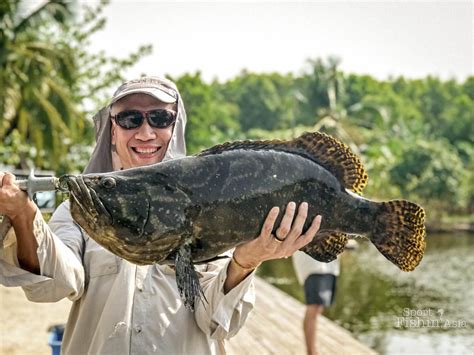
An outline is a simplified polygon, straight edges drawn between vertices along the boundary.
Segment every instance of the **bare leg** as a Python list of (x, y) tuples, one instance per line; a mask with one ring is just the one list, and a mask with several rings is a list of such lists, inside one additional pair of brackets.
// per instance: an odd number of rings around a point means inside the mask
[(307, 351), (307, 355), (320, 355), (318, 348), (316, 344), (317, 320), (318, 316), (323, 312), (325, 306), (319, 305), (307, 305), (305, 314), (303, 327), (304, 329), (305, 339)]

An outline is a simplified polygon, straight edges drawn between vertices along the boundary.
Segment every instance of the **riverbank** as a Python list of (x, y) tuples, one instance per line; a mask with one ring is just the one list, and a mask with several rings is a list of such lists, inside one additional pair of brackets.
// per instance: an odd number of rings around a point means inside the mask
[(474, 223), (467, 222), (463, 223), (458, 222), (457, 223), (453, 223), (431, 224), (426, 224), (426, 229), (427, 233), (461, 233), (474, 234)]
[(465, 233), (474, 234), (474, 215), (464, 215), (462, 216), (444, 216), (437, 218), (431, 218), (425, 223), (427, 232), (430, 233), (448, 233), (452, 232), (457, 233)]

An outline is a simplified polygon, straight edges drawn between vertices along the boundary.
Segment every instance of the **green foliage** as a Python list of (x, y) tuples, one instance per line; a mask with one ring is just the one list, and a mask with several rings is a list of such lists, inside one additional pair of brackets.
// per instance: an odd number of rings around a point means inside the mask
[(77, 113), (69, 103), (71, 99), (68, 89), (70, 73), (73, 69), (71, 65), (71, 53), (64, 49), (62, 43), (53, 43), (47, 39), (42, 30), (45, 23), (49, 21), (59, 27), (66, 26), (67, 17), (71, 17), (70, 4), (62, 1), (46, 2), (32, 12), (25, 16), (21, 14), (21, 1), (11, 1), (6, 8), (1, 18), (2, 22), (0, 26), (3, 30), (0, 42), (0, 83), (3, 93), (0, 98), (0, 138), (3, 140), (15, 131), (20, 142), (32, 142), (36, 151), (35, 161), (37, 165), (42, 165), (43, 159), (41, 152), (46, 149), (53, 153), (52, 159), (57, 160), (65, 151), (63, 141), (71, 136), (70, 127), (62, 119), (62, 115), (71, 116)]
[[(258, 74), (245, 71), (225, 82), (204, 83), (199, 72), (174, 78), (182, 94), (188, 116), (187, 142), (190, 154), (224, 141), (244, 138), (261, 139), (276, 138), (291, 139), (304, 131), (321, 130), (340, 138), (360, 155), (369, 172), (370, 181), (365, 193), (376, 198), (412, 198), (438, 211), (470, 214), (474, 209), (474, 127), (473, 123), (474, 101), (474, 76), (461, 83), (454, 80), (443, 81), (435, 77), (413, 80), (401, 77), (382, 81), (369, 76), (344, 73), (339, 69), (339, 58), (308, 60), (300, 75), (273, 73)], [(123, 71), (151, 52), (151, 46), (141, 46), (125, 58), (111, 58), (102, 53), (89, 53), (90, 36), (102, 29), (106, 21), (102, 12), (108, 2), (104, 1), (93, 7), (83, 3), (82, 17), (74, 16), (72, 8), (78, 4), (63, 0), (46, 1), (27, 14), (22, 9), (22, 0), (0, 1), (0, 137), (4, 143), (0, 147), (0, 163), (26, 169), (32, 161), (36, 168), (54, 170), (58, 173), (81, 171), (93, 147), (93, 128), (89, 117), (106, 102), (110, 89), (123, 81)]]
[(179, 89), (186, 108), (187, 116), (187, 120), (186, 139), (188, 152), (192, 154), (200, 151), (208, 147), (236, 137), (240, 129), (238, 122), (234, 118), (236, 110), (235, 105), (218, 100), (219, 95), (214, 86), (205, 84), (201, 78), (201, 74), (198, 72), (193, 75), (186, 74), (175, 80), (174, 80)]
[(301, 117), (299, 120), (302, 124), (312, 124), (315, 117), (323, 118), (325, 116), (331, 116), (339, 107), (339, 100), (344, 94), (345, 89), (342, 74), (338, 68), (341, 59), (334, 57), (330, 57), (326, 60), (320, 59), (313, 60), (309, 59), (306, 64), (305, 73), (301, 77), (297, 79), (297, 85), (301, 89), (300, 94), (302, 97), (299, 107), (299, 113)]
[(474, 100), (474, 76), (472, 76), (468, 78), (462, 86), (462, 92), (463, 92), (472, 100)]
[(78, 17), (73, 15), (74, 2), (62, 0), (46, 1), (26, 14), (23, 0), (2, 2), (0, 20), (0, 85), (2, 92), (0, 99), (0, 137), (7, 145), (0, 150), (0, 163), (8, 163), (20, 168), (27, 168), (32, 165), (39, 169), (55, 170), (59, 173), (74, 170), (81, 170), (87, 160), (86, 153), (89, 148), (79, 149), (72, 149), (76, 144), (90, 146), (94, 140), (92, 122), (87, 119), (91, 111), (95, 112), (104, 101), (106, 90), (124, 80), (122, 74), (125, 69), (133, 64), (142, 56), (148, 54), (151, 50), (149, 46), (141, 47), (125, 59), (109, 58), (104, 53), (90, 54), (87, 50), (91, 36), (106, 24), (101, 12), (108, 1), (103, 1), (94, 7), (84, 5), (84, 16)]
[(338, 70), (339, 60), (332, 58), (325, 61), (320, 59), (308, 61), (302, 76), (251, 73), (244, 71), (238, 76), (224, 83), (204, 84), (198, 72), (194, 75), (187, 74), (177, 79), (187, 107), (189, 127), (187, 139), (192, 153), (222, 141), (239, 138), (260, 139), (291, 139), (306, 131), (322, 130), (332, 134), (351, 146), (361, 157), (369, 173), (369, 183), (364, 194), (371, 197), (382, 199), (403, 197), (418, 201), (431, 210), (446, 213), (469, 213), (474, 207), (473, 169), (474, 153), (472, 115), (474, 107), (474, 79), (468, 78), (462, 85), (452, 80), (444, 82), (436, 78), (411, 80), (401, 77), (386, 81), (380, 81), (366, 75), (345, 74)]
[(444, 107), (441, 115), (440, 113), (438, 130), (437, 134), (441, 137), (446, 137), (450, 142), (453, 145), (461, 151), (460, 145), (465, 144), (474, 144), (474, 126), (473, 122), (474, 114), (474, 100), (465, 94), (461, 94), (450, 99), (449, 104)]
[(238, 108), (236, 117), (243, 131), (245, 132), (253, 128), (262, 128), (268, 130), (272, 130), (278, 128), (286, 127), (295, 123), (295, 110), (297, 101), (294, 93), (292, 78), (290, 75), (284, 76), (276, 73), (270, 74), (256, 74), (243, 71), (240, 75), (221, 86), (221, 90), (224, 100), (234, 104)]
[(389, 172), (392, 183), (400, 187), (401, 192), (407, 196), (412, 196), (426, 202), (426, 204), (430, 204), (432, 198), (436, 196), (436, 200), (441, 201), (452, 209), (466, 207), (468, 196), (467, 185), (464, 183), (467, 182), (468, 175), (459, 156), (454, 148), (445, 140), (440, 139), (435, 141), (405, 141), (402, 150), (403, 159), (397, 160)]

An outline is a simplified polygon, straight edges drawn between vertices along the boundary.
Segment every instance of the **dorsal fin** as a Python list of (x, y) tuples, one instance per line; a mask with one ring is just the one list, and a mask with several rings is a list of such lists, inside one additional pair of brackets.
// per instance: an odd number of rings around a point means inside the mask
[(321, 132), (307, 132), (290, 142), (300, 149), (302, 149), (310, 153), (318, 163), (324, 167), (338, 178), (345, 188), (360, 194), (367, 184), (368, 179), (368, 175), (362, 163), (357, 155), (353, 153), (351, 149), (346, 145), (333, 137)]
[(197, 156), (202, 156), (221, 153), (226, 151), (242, 149), (247, 150), (274, 150), (283, 151), (303, 156), (316, 162), (333, 174), (341, 183), (344, 187), (357, 193), (361, 193), (363, 189), (367, 184), (368, 176), (359, 158), (343, 143), (324, 133), (318, 132), (308, 132), (290, 141), (280, 140), (250, 141), (252, 140), (229, 142), (212, 147), (201, 152)]

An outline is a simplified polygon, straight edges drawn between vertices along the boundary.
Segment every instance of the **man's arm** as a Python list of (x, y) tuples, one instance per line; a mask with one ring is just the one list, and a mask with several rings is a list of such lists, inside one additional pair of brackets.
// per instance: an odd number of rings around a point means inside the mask
[(17, 255), (20, 266), (31, 273), (40, 274), (40, 267), (37, 252), (38, 244), (33, 233), (33, 223), (37, 209), (37, 206), (28, 198), (27, 194), (18, 188), (14, 183), (15, 179), (14, 175), (7, 173), (0, 173), (0, 213), (4, 214), (10, 218), (17, 238)]
[(85, 285), (85, 273), (82, 261), (85, 245), (81, 231), (73, 222), (69, 212), (68, 206), (65, 202), (57, 208), (50, 221), (51, 228), (47, 225), (35, 204), (14, 183), (14, 175), (0, 173), (0, 213), (8, 216), (13, 227), (6, 235), (7, 243), (0, 246), (3, 250), (1, 254), (0, 282), (8, 286), (22, 286), (29, 300), (37, 302), (54, 302), (66, 297), (72, 300), (78, 299), (82, 295)]
[(14, 228), (17, 239), (17, 257), (21, 268), (35, 274), (40, 274), (40, 267), (37, 252), (38, 244), (33, 232), (33, 222), (36, 212), (36, 205), (30, 200), (23, 213), (21, 214), (12, 219), (11, 218), (13, 228)]

